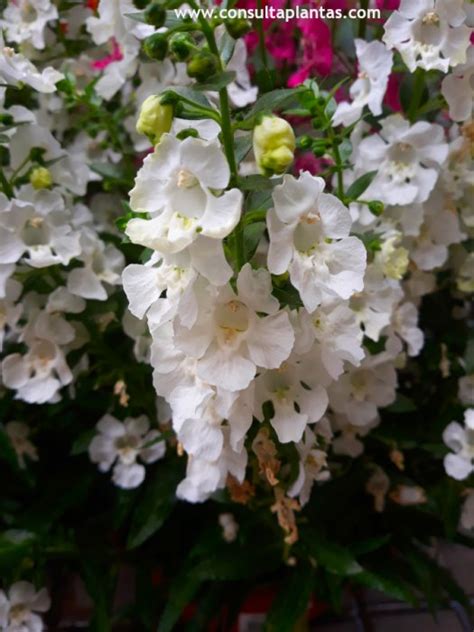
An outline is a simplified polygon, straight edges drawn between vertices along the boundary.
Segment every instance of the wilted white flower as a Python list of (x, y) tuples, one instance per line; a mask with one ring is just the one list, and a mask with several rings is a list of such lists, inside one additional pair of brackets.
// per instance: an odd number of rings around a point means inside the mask
[(20, 467), (25, 468), (25, 454), (30, 459), (35, 461), (38, 460), (38, 455), (36, 447), (29, 439), (30, 433), (29, 427), (24, 423), (16, 421), (10, 421), (5, 426), (5, 431), (11, 442), (17, 456)]

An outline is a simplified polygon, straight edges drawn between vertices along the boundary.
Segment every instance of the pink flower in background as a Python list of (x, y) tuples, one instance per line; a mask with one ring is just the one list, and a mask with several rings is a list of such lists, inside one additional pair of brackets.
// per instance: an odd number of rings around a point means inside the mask
[(312, 175), (316, 175), (322, 171), (324, 163), (322, 159), (315, 157), (313, 153), (309, 152), (298, 154), (295, 160), (294, 166), (294, 170), (296, 174), (302, 171), (309, 171)]
[(398, 9), (400, 4), (400, 0), (376, 0), (376, 5), (378, 9), (383, 10), (396, 10)]
[(91, 67), (96, 70), (103, 70), (111, 63), (123, 60), (123, 55), (120, 47), (117, 41), (112, 37), (111, 42), (112, 50), (110, 54), (102, 58), (95, 61), (91, 62)]
[(397, 112), (401, 111), (402, 108), (399, 95), (400, 93), (400, 82), (401, 84), (400, 76), (396, 74), (390, 74), (389, 80), (387, 89), (384, 100), (385, 104), (393, 110)]
[(333, 54), (331, 38), (331, 33), (328, 25), (322, 20), (307, 20), (299, 19), (297, 23), (303, 38), (302, 40), (303, 52), (300, 68), (289, 77), (288, 86), (293, 87), (297, 86), (313, 74), (328, 75), (331, 71), (333, 60)]

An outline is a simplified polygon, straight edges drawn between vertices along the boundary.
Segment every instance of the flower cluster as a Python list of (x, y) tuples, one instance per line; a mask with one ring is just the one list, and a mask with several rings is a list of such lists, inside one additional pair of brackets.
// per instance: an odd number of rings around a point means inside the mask
[[(51, 550), (74, 556), (113, 503), (113, 545), (102, 567), (126, 547), (117, 543), (129, 527), (127, 546), (136, 550), (168, 520), (175, 502), (218, 504), (214, 528), (229, 551), (249, 541), (248, 512), (284, 535), (275, 547), (286, 568), (304, 557), (325, 569), (325, 559), (304, 525), (320, 519), (310, 500), (321, 491), (321, 507), (344, 486), (372, 518), (390, 504), (439, 514), (445, 485), (458, 504), (458, 514), (445, 520), (450, 538), (453, 520), (465, 534), (474, 530), (474, 365), (469, 296), (474, 290), (474, 164), (472, 4), (461, 0), (407, 0), (369, 3), (383, 10), (384, 22), (359, 20), (350, 38), (339, 23), (320, 19), (278, 23), (179, 17), (172, 12), (181, 2), (102, 0), (76, 4), (36, 0), (11, 0), (0, 18), (0, 347), (0, 463), (14, 472), (12, 488), (0, 509), (0, 546), (14, 549), (0, 594), (0, 630), (41, 631), (50, 598), (11, 570), (11, 559), (28, 574), (29, 562), (47, 565), (48, 552), (39, 554), (46, 533), (55, 533)], [(69, 500), (59, 500), (51, 518), (33, 497), (63, 473), (72, 499), (97, 503), (97, 515), (69, 541), (77, 520)], [(336, 574), (356, 576), (363, 571), (355, 559)], [(346, 10), (356, 2), (325, 0), (324, 6)], [(366, 571), (360, 584), (385, 586)], [(94, 572), (85, 562), (81, 568), (89, 586)], [(317, 548), (297, 547), (304, 536)], [(412, 414), (413, 429), (398, 419)], [(100, 604), (113, 600), (102, 594), (93, 599)]]

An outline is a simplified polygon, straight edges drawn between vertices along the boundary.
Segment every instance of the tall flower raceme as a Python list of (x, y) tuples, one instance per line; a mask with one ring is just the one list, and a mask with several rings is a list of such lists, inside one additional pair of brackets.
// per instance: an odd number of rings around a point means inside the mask
[[(143, 586), (160, 575), (176, 594), (157, 606), (169, 630), (179, 620), (182, 581), (168, 582), (189, 539), (190, 559), (182, 561), (182, 573), (197, 591), (202, 581), (221, 597), (227, 589), (213, 583), (217, 576), (234, 583), (284, 573), (302, 584), (299, 594), (349, 576), (351, 584), (377, 587), (409, 600), (416, 572), (384, 572), (396, 557), (435, 573), (420, 544), (442, 534), (455, 541), (457, 525), (465, 536), (473, 530), (472, 419), (474, 366), (468, 334), (469, 296), (474, 289), (472, 178), (473, 157), (471, 12), (468, 3), (437, 0), (368, 3), (383, 9), (387, 21), (315, 19), (273, 23), (235, 19), (179, 18), (168, 4), (103, 0), (71, 7), (27, 0), (9, 4), (3, 15), (0, 60), (0, 339), (1, 350), (0, 466), (7, 469), (5, 499), (0, 502), (0, 629), (41, 629), (50, 604), (44, 585), (54, 593), (62, 572), (58, 559), (82, 574), (96, 606), (95, 621), (109, 622), (116, 568), (133, 565)], [(127, 612), (137, 626), (149, 629), (158, 614), (141, 603)], [(323, 2), (326, 8), (347, 10), (357, 2)], [(303, 611), (284, 614), (298, 621)]]

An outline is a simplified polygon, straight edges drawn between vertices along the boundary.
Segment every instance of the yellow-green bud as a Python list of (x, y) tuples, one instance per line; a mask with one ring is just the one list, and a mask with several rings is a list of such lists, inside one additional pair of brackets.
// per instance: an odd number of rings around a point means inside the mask
[(265, 175), (283, 174), (293, 161), (296, 144), (295, 136), (291, 125), (283, 119), (275, 116), (265, 116), (258, 125), (254, 128), (253, 139), (253, 149), (258, 168)]
[(45, 189), (51, 187), (53, 182), (51, 172), (47, 168), (39, 166), (33, 169), (30, 174), (29, 180), (34, 189), (40, 190), (41, 189)]
[(150, 95), (143, 103), (140, 112), (136, 127), (138, 133), (146, 135), (153, 144), (157, 144), (163, 134), (170, 131), (173, 119), (173, 107), (170, 105), (165, 105), (161, 103), (161, 97), (158, 95)]

